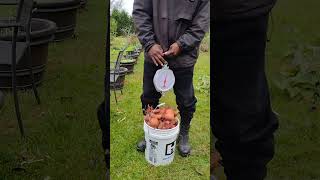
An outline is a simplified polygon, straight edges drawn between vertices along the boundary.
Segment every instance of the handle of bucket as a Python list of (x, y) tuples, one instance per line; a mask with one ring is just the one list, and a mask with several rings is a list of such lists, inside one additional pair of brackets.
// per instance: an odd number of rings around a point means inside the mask
[(157, 105), (155, 109), (159, 108), (160, 107), (165, 105), (165, 103), (161, 103)]

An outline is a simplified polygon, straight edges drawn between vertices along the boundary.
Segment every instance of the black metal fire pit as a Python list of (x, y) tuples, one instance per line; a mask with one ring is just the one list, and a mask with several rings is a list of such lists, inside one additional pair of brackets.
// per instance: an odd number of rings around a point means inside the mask
[(110, 71), (110, 89), (115, 90), (119, 90), (123, 89), (125, 78), (126, 72), (127, 74), (128, 69), (124, 67), (120, 67), (117, 71), (111, 70)]
[[(31, 22), (31, 52), (33, 65), (32, 63), (36, 84), (41, 83), (45, 69), (48, 57), (48, 45), (51, 40), (52, 42), (54, 38), (54, 34), (56, 30), (56, 24), (53, 22), (48, 20), (40, 19), (33, 18)], [(31, 87), (32, 83), (30, 76), (26, 57), (23, 57), (17, 66), (17, 86), (20, 88)], [(11, 70), (11, 65), (0, 65), (0, 88), (4, 89), (5, 88), (11, 88), (11, 79), (12, 75)], [(18, 41), (25, 41), (25, 35), (22, 31), (18, 36)], [(11, 34), (0, 37), (2, 40), (6, 40), (10, 41), (11, 37)]]
[(51, 20), (57, 24), (57, 30), (55, 34), (55, 40), (57, 41), (61, 41), (65, 39), (73, 36), (76, 25), (77, 10), (80, 6), (80, 0), (36, 0), (37, 8), (33, 16), (38, 18)]

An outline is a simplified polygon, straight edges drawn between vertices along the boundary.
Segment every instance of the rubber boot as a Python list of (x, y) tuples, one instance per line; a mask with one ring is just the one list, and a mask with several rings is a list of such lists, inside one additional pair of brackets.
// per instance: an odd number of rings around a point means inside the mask
[(137, 151), (142, 152), (144, 152), (146, 148), (146, 142), (144, 138), (143, 140), (139, 141), (137, 145)]
[(210, 176), (210, 180), (217, 180), (217, 179), (212, 173)]
[(106, 171), (106, 180), (110, 180), (110, 150), (108, 149), (107, 148), (105, 152), (105, 156), (106, 168), (107, 166)]
[(182, 157), (186, 157), (190, 155), (191, 149), (190, 145), (189, 144), (189, 131), (190, 125), (185, 125), (182, 123), (181, 123), (179, 136), (178, 139), (178, 144), (179, 142), (178, 147), (179, 153)]

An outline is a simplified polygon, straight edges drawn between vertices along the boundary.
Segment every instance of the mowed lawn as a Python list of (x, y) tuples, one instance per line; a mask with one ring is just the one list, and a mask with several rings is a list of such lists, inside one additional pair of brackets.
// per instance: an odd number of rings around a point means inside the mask
[[(311, 0), (303, 2), (298, 0), (280, 0), (277, 4), (273, 12), (273, 17), (274, 23), (270, 23), (270, 30), (273, 29), (271, 40), (268, 44), (267, 55), (267, 72), (271, 90), (272, 101), (274, 110), (280, 114), (280, 127), (276, 134), (276, 153), (274, 158), (269, 165), (269, 169), (268, 180), (320, 180), (320, 109), (311, 110), (310, 103), (303, 102), (299, 102), (289, 99), (285, 93), (281, 91), (274, 85), (274, 81), (277, 77), (277, 74), (280, 70), (280, 63), (285, 54), (288, 50), (288, 46), (292, 43), (303, 43), (310, 44), (316, 42), (320, 42), (320, 25), (319, 21), (320, 17), (318, 7), (320, 7), (320, 1), (315, 0)], [(222, 169), (219, 169), (219, 180), (224, 180)]]
[(23, 120), (25, 127), (27, 139), (21, 140), (14, 109), (11, 92), (6, 92), (6, 104), (0, 111), (0, 179), (6, 180), (39, 179), (103, 179), (105, 175), (105, 166), (103, 152), (101, 144), (101, 133), (96, 115), (96, 108), (104, 98), (105, 46), (106, 22), (106, 6), (101, 0), (90, 0), (87, 5), (87, 10), (82, 9), (78, 14), (76, 33), (77, 38), (57, 43), (51, 43), (49, 49), (49, 58), (43, 84), (39, 88), (42, 105), (37, 105), (31, 90), (19, 92)]
[[(208, 179), (210, 172), (210, 128), (209, 124), (210, 118), (210, 94), (205, 91), (205, 86), (200, 85), (201, 88), (195, 92), (198, 99), (197, 108), (194, 119), (192, 121), (190, 136), (190, 142), (192, 146), (192, 155), (186, 158), (182, 158), (176, 151), (174, 162), (168, 166), (156, 167), (149, 165), (145, 159), (144, 153), (140, 153), (136, 151), (136, 143), (144, 137), (143, 126), (143, 117), (141, 107), (140, 96), (142, 92), (143, 64), (143, 53), (139, 58), (138, 63), (135, 67), (134, 74), (126, 75), (125, 85), (123, 91), (123, 96), (118, 90), (118, 104), (116, 104), (112, 91), (111, 102), (111, 151), (111, 179), (117, 180), (128, 179), (161, 179), (165, 180), (178, 179)], [(206, 83), (209, 85), (210, 66), (209, 57), (209, 52), (203, 53), (202, 51), (195, 68), (194, 85), (199, 87), (199, 83)], [(174, 92), (169, 92), (164, 95), (160, 101), (165, 103), (170, 106), (176, 107)], [(114, 45), (121, 45), (120, 39), (114, 39)]]

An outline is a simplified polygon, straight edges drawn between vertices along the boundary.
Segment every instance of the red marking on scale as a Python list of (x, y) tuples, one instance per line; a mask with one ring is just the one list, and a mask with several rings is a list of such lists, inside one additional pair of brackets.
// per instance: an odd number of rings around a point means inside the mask
[(167, 77), (167, 73), (163, 82), (163, 87), (165, 88), (166, 87)]

